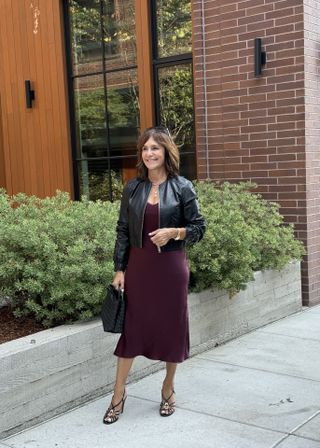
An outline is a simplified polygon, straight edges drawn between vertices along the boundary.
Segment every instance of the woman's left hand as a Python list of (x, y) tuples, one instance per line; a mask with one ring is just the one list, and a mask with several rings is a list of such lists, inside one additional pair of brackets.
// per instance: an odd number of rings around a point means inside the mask
[(167, 244), (167, 243), (170, 239), (175, 237), (177, 233), (177, 229), (173, 228), (161, 228), (149, 233), (149, 235), (151, 238), (151, 240), (156, 246), (161, 247)]

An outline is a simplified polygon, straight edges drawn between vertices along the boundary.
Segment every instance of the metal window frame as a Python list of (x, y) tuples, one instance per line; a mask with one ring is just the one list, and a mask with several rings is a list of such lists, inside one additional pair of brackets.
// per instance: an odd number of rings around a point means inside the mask
[[(137, 69), (137, 65), (132, 65), (111, 69), (107, 69), (106, 64), (106, 53), (104, 37), (104, 29), (103, 25), (104, 9), (103, 0), (99, 0), (100, 12), (99, 10), (100, 20), (100, 27), (102, 56), (102, 70), (97, 71), (84, 74), (74, 74), (72, 60), (72, 47), (70, 23), (70, 5), (69, 0), (63, 1), (63, 9), (66, 55), (67, 79), (69, 114), (70, 118), (72, 162), (73, 172), (74, 200), (80, 200), (80, 188), (79, 177), (80, 173), (79, 166), (79, 162), (93, 160), (108, 160), (107, 166), (109, 187), (109, 201), (113, 200), (111, 165), (111, 160), (130, 158), (136, 157), (134, 155), (130, 156), (112, 156), (111, 152), (108, 105), (107, 74), (130, 70)], [(74, 80), (84, 78), (92, 76), (103, 76), (104, 102), (105, 107), (104, 114), (106, 126), (106, 157), (95, 157), (83, 158), (78, 156), (77, 147), (77, 141), (75, 107)]]
[[(186, 64), (190, 64), (192, 73), (192, 94), (193, 110), (194, 112), (194, 93), (193, 70), (193, 57), (192, 52), (188, 53), (184, 53), (172, 56), (164, 57), (159, 57), (158, 52), (158, 37), (157, 14), (157, 6), (156, 4), (157, 0), (151, 0), (151, 5), (150, 9), (151, 17), (150, 23), (151, 25), (152, 47), (152, 56), (154, 88), (155, 110), (156, 125), (161, 125), (160, 106), (159, 81), (158, 70), (161, 68)], [(195, 114), (193, 111), (193, 120), (194, 125), (193, 144), (196, 140)]]
[(76, 130), (76, 121), (75, 117), (74, 96), (72, 70), (71, 36), (70, 27), (69, 1), (67, 0), (62, 1), (63, 13), (63, 21), (65, 40), (65, 51), (67, 78), (68, 103), (69, 111), (70, 129), (71, 147), (72, 167), (73, 173), (73, 177), (74, 199), (79, 201), (80, 197), (79, 172), (78, 168), (77, 155)]
[[(127, 67), (111, 69), (107, 69), (105, 57), (105, 43), (103, 37), (103, 16), (104, 12), (103, 5), (103, 0), (100, 0), (100, 18), (102, 53), (102, 71), (98, 71), (87, 74), (74, 74), (72, 60), (72, 48), (70, 22), (69, 0), (63, 0), (63, 11), (65, 42), (65, 51), (67, 74), (68, 99), (70, 123), (71, 153), (72, 159), (73, 177), (74, 199), (80, 200), (79, 163), (83, 160), (108, 160), (109, 200), (113, 200), (111, 169), (111, 160), (130, 158), (136, 157), (135, 155), (115, 156), (111, 156), (110, 135), (108, 112), (107, 74), (127, 70), (137, 69), (137, 65), (131, 65)], [(80, 78), (98, 75), (103, 76), (105, 104), (106, 138), (107, 156), (94, 158), (83, 158), (78, 156), (77, 147), (74, 84), (75, 79)], [(160, 103), (159, 86), (158, 69), (175, 65), (190, 64), (192, 69), (192, 53), (187, 53), (166, 57), (159, 58), (158, 53), (158, 35), (156, 11), (156, 0), (150, 0), (150, 31), (152, 46), (152, 58), (153, 88), (155, 103), (155, 115), (156, 125), (161, 124), (160, 113)], [(192, 81), (192, 89), (193, 111), (194, 109), (194, 84)], [(186, 151), (180, 155), (195, 154), (195, 152)], [(194, 142), (196, 136), (195, 134), (196, 130), (194, 124)], [(195, 121), (195, 116), (193, 113), (193, 118)]]

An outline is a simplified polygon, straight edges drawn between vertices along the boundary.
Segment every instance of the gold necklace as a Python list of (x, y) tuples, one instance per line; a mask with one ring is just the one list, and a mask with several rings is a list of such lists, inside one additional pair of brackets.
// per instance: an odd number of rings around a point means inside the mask
[(154, 198), (157, 199), (158, 197), (159, 185), (165, 181), (167, 179), (163, 179), (165, 180), (162, 180), (158, 182), (150, 182), (152, 183), (153, 193)]
[(155, 198), (159, 197), (158, 196), (158, 190), (159, 184), (152, 184), (153, 192), (154, 199)]

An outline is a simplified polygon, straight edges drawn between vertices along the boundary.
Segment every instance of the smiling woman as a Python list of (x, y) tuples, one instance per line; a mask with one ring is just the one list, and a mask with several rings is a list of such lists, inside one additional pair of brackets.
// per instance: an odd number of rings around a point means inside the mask
[(151, 137), (144, 145), (142, 149), (142, 159), (144, 164), (148, 170), (153, 170), (158, 169), (164, 166), (165, 156), (165, 152), (164, 148), (160, 145)]
[(166, 362), (166, 374), (161, 391), (160, 416), (167, 417), (175, 413), (175, 403), (174, 380), (177, 365), (189, 357), (189, 328), (187, 300), (189, 276), (189, 269), (185, 249), (186, 242), (194, 243), (202, 239), (205, 229), (204, 220), (199, 211), (197, 198), (191, 182), (179, 175), (179, 151), (167, 128), (161, 126), (146, 129), (138, 140), (138, 177), (128, 182), (124, 189), (117, 227), (117, 235), (114, 254), (115, 275), (113, 281), (113, 287), (124, 289), (126, 297), (126, 312), (124, 329), (114, 353), (118, 358), (116, 379), (113, 398), (103, 418), (103, 423), (110, 424), (115, 423), (123, 411), (127, 393), (125, 388), (126, 380), (135, 357), (141, 356)]

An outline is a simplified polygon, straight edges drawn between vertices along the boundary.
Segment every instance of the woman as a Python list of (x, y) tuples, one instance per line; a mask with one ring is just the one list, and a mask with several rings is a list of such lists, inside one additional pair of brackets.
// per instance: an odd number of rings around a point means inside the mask
[(125, 289), (126, 297), (126, 313), (124, 329), (114, 353), (118, 358), (116, 379), (112, 401), (103, 418), (104, 424), (111, 424), (117, 421), (124, 408), (126, 397), (125, 384), (134, 358), (139, 355), (166, 362), (166, 374), (162, 388), (162, 397), (160, 405), (160, 416), (171, 416), (175, 410), (174, 378), (177, 364), (189, 357), (189, 337), (187, 299), (189, 272), (184, 247), (187, 242), (197, 242), (202, 238), (205, 230), (204, 220), (199, 212), (197, 199), (191, 182), (178, 175), (179, 165), (179, 152), (168, 130), (161, 126), (146, 129), (138, 141), (138, 177), (128, 182), (124, 189), (121, 204), (114, 255), (115, 273), (113, 287)]

